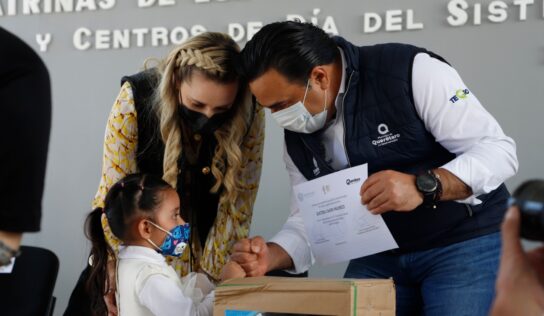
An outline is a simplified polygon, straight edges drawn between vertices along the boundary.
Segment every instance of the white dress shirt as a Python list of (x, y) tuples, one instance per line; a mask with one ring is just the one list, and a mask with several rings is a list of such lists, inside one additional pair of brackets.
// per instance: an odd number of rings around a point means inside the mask
[[(515, 142), (504, 134), (497, 121), (486, 111), (472, 92), (464, 83), (455, 69), (425, 53), (421, 53), (415, 56), (412, 72), (412, 88), (415, 107), (426, 128), (443, 147), (456, 155), (456, 158), (441, 167), (455, 175), (472, 189), (473, 196), (459, 202), (476, 205), (481, 203), (477, 196), (487, 193), (495, 189), (508, 178), (514, 175), (518, 168)], [(290, 207), (291, 214), (281, 230), (270, 241), (280, 245), (292, 258), (295, 268), (289, 272), (300, 273), (308, 270), (314, 261), (296, 200), (292, 194)], [(343, 69), (341, 86), (335, 102), (337, 113), (335, 119), (327, 124), (322, 139), (326, 154), (326, 160), (336, 171), (349, 167), (344, 143), (343, 108), (343, 98), (348, 77), (344, 55), (341, 51)], [(307, 180), (296, 167), (284, 146), (284, 158), (292, 187)]]
[(213, 312), (214, 293), (211, 289), (211, 284), (198, 287), (197, 284), (203, 284), (202, 279), (207, 277), (201, 274), (193, 273), (181, 279), (171, 266), (167, 264), (164, 257), (151, 248), (136, 246), (127, 246), (120, 249), (118, 256), (119, 260), (117, 277), (118, 289), (118, 302), (120, 315), (153, 315), (157, 316), (172, 315), (211, 316)]

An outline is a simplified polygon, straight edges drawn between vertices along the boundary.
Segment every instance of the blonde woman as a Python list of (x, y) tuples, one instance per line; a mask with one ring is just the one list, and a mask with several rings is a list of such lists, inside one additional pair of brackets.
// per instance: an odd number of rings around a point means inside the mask
[[(218, 280), (223, 267), (227, 262), (234, 242), (248, 236), (253, 207), (260, 179), (264, 136), (264, 111), (252, 101), (246, 83), (241, 81), (236, 72), (239, 48), (229, 36), (221, 33), (204, 33), (189, 40), (172, 50), (159, 66), (122, 79), (121, 91), (114, 104), (108, 120), (105, 137), (102, 175), (98, 191), (93, 202), (93, 208), (103, 207), (105, 195), (111, 186), (126, 175), (138, 172), (159, 175), (177, 191), (181, 199), (181, 214), (184, 220), (192, 225), (190, 245), (180, 257), (166, 257), (167, 261), (181, 277), (192, 271), (205, 273), (213, 280)], [(80, 285), (86, 279), (85, 270), (72, 296), (66, 315), (84, 315), (90, 313), (81, 309), (90, 304), (81, 297), (85, 295)], [(103, 215), (102, 224), (106, 239), (111, 248), (110, 268), (118, 251), (119, 242), (112, 234)], [(105, 288), (105, 298), (110, 314), (116, 313), (113, 296), (115, 284), (110, 272), (110, 280)], [(90, 263), (104, 258), (91, 258)]]

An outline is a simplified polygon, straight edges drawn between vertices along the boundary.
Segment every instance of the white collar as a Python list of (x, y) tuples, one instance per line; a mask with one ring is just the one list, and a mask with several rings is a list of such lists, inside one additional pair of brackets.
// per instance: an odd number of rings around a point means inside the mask
[(342, 64), (342, 76), (340, 85), (336, 101), (338, 101), (338, 96), (344, 93), (346, 89), (345, 85), (346, 83), (346, 79), (347, 75), (346, 70), (346, 62), (345, 55), (343, 51), (339, 46), (338, 48), (340, 52)]
[(343, 114), (342, 113), (341, 104), (340, 102), (341, 98), (345, 92), (346, 88), (346, 86), (345, 88), (347, 72), (346, 74), (346, 65), (347, 65), (344, 52), (343, 51), (339, 46), (338, 48), (340, 52), (340, 53), (342, 64), (342, 74), (341, 81), (338, 93), (335, 100), (334, 105), (336, 109), (336, 117), (329, 122), (327, 124), (325, 128), (335, 125), (338, 120), (338, 117)]
[(151, 262), (160, 264), (165, 262), (164, 256), (159, 253), (151, 248), (140, 246), (129, 246), (120, 246), (119, 250), (118, 259), (139, 259)]

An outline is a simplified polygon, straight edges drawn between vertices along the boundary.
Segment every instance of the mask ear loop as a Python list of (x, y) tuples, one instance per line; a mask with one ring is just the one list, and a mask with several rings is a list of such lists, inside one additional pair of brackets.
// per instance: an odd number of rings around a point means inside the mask
[(146, 220), (146, 221), (154, 226), (158, 229), (164, 232), (170, 236), (172, 236), (172, 234), (168, 231), (156, 224), (149, 220)]
[[(172, 234), (168, 231), (167, 231), (161, 227), (149, 220), (146, 220), (146, 222), (150, 223), (158, 229), (166, 233), (167, 235), (172, 236)], [(145, 240), (150, 243), (153, 246), (160, 252), (162, 252), (162, 249), (158, 246), (150, 239), (149, 238)]]
[(148, 238), (148, 239), (145, 240), (152, 245), (152, 246), (156, 248), (157, 251), (162, 252), (162, 249), (155, 244), (152, 240)]
[(327, 109), (327, 104), (328, 90), (325, 90), (325, 97), (324, 106), (324, 110), (322, 111), (326, 111)]
[(303, 106), (304, 105), (309, 89), (310, 83), (310, 79), (308, 79), (306, 88), (305, 92), (302, 102)]
[[(306, 88), (305, 93), (302, 102), (303, 106), (304, 105), (309, 89), (308, 89), (310, 85), (310, 79), (308, 79)], [(325, 94), (324, 107), (323, 111), (326, 111), (328, 107), (327, 108), (327, 104), (328, 90), (325, 90)]]

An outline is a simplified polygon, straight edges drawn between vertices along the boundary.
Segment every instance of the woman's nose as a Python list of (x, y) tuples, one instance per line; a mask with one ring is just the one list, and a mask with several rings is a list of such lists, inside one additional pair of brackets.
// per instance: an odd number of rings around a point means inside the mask
[(208, 119), (212, 117), (215, 113), (212, 109), (206, 109), (203, 114), (206, 116), (207, 116)]

